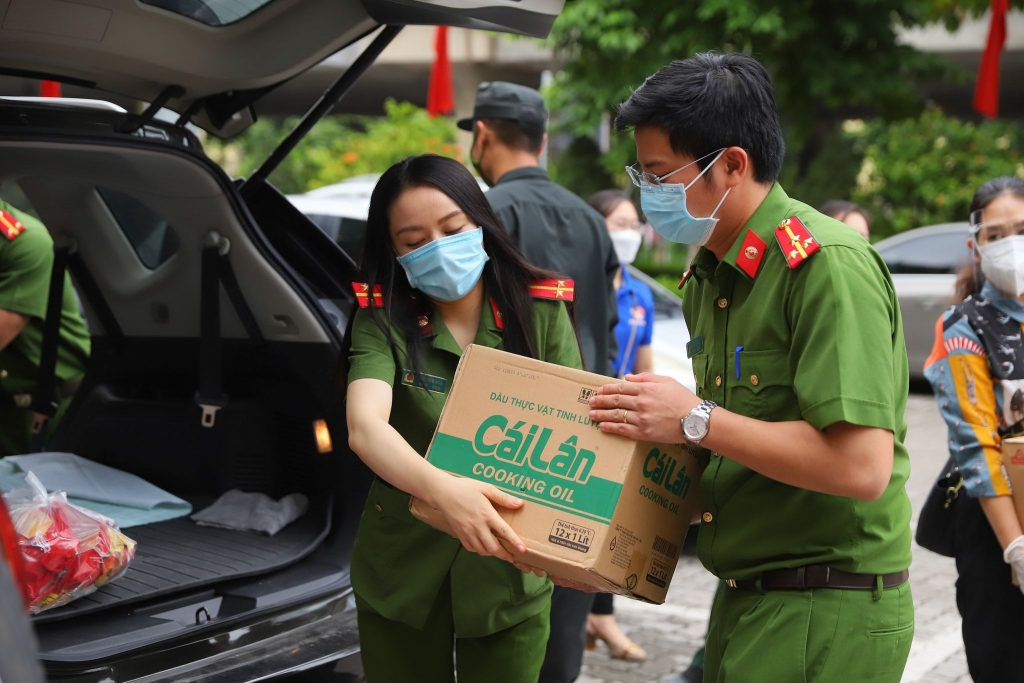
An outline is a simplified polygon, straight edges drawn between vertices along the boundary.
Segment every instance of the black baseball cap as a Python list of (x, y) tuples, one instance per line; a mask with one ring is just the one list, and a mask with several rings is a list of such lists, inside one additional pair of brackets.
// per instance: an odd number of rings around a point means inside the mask
[(514, 121), (525, 127), (546, 128), (548, 113), (542, 97), (538, 91), (528, 87), (506, 82), (483, 82), (478, 89), (472, 118), (462, 119), (457, 124), (460, 129), (471, 131), (475, 120), (484, 119), (496, 119)]

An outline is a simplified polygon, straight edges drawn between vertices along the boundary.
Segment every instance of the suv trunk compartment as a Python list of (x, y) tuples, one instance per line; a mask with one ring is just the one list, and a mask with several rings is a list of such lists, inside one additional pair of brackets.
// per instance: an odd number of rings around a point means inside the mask
[(186, 517), (159, 523), (126, 529), (125, 533), (138, 543), (136, 556), (123, 577), (66, 606), (38, 614), (33, 621), (40, 623), (73, 617), (115, 607), (120, 608), (137, 602), (195, 589), (228, 580), (244, 578), (277, 570), (299, 561), (315, 550), (330, 531), (332, 506), (328, 500), (326, 504), (313, 504), (304, 516), (272, 537), (199, 526)]

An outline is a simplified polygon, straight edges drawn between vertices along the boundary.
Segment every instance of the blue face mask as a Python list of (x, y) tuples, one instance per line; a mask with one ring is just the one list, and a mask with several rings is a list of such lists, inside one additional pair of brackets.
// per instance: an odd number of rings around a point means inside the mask
[[(709, 165), (688, 184), (653, 184), (649, 183), (641, 185), (641, 207), (652, 227), (663, 237), (669, 241), (700, 246), (708, 241), (718, 221), (714, 216), (725, 200), (731, 188), (726, 191), (721, 200), (709, 217), (699, 218), (692, 216), (686, 205), (686, 191), (696, 183), (715, 163), (724, 151), (723, 149)], [(685, 166), (667, 175), (684, 170)]]
[(432, 299), (447, 302), (459, 300), (468, 294), (480, 279), (485, 264), (489, 259), (483, 247), (483, 230), (479, 228), (465, 231), (435, 240), (397, 259), (405, 271), (411, 286), (421, 291)]

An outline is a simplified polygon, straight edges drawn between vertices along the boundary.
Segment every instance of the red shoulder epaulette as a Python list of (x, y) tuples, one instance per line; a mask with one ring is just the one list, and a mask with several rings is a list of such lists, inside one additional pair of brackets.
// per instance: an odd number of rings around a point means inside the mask
[(794, 216), (785, 219), (780, 223), (775, 232), (776, 237), (789, 267), (794, 269), (820, 249), (820, 245), (800, 219)]
[(504, 330), (504, 321), (497, 301), (492, 296), (490, 299), (490, 303), (496, 326), (500, 332)]
[(0, 231), (9, 241), (13, 241), (16, 237), (23, 233), (25, 229), (23, 225), (8, 212), (0, 210)]
[(371, 305), (379, 307), (383, 306), (382, 288), (378, 285), (373, 287), (372, 298), (369, 285), (365, 283), (353, 282), (352, 286), (355, 293), (359, 308), (369, 308)]
[(548, 280), (539, 280), (532, 282), (529, 286), (529, 290), (531, 295), (536, 298), (551, 299), (570, 301), (574, 301), (574, 281), (570, 279), (552, 279)]

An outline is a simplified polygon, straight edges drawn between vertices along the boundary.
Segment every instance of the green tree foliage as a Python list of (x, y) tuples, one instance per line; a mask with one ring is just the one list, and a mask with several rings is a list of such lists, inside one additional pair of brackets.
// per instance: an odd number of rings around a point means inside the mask
[[(830, 113), (840, 107), (864, 107), (890, 118), (917, 113), (920, 103), (915, 84), (924, 79), (952, 75), (953, 69), (938, 58), (897, 42), (897, 26), (918, 26), (929, 20), (948, 18), (952, 21), (969, 10), (974, 0), (777, 0), (702, 0), (668, 3), (645, 0), (578, 0), (567, 4), (548, 41), (564, 58), (564, 69), (556, 79), (551, 92), (552, 106), (580, 135), (592, 132), (603, 112), (610, 111), (649, 75), (669, 62), (704, 50), (741, 51), (754, 55), (772, 72), (783, 116), (797, 155)], [(628, 142), (609, 157), (609, 168), (615, 171), (630, 148)]]
[[(453, 121), (442, 117), (432, 118), (422, 109), (412, 104), (389, 100), (385, 105), (385, 117), (337, 116), (320, 121), (270, 177), (271, 182), (284, 193), (300, 193), (362, 174), (381, 173), (393, 164), (410, 155), (436, 153), (462, 160), (464, 152), (456, 142), (457, 130)], [(261, 164), (299, 120), (293, 117), (282, 121), (260, 120), (242, 135), (227, 143), (209, 138), (204, 144), (207, 154), (234, 176), (245, 177)]]
[[(961, 22), (969, 18), (978, 18), (991, 8), (992, 0), (930, 0), (922, 4), (926, 20), (941, 22), (951, 31), (959, 27)], [(1011, 8), (1024, 8), (1024, 0), (1010, 0)]]
[(882, 122), (848, 122), (845, 127), (847, 136), (863, 159), (853, 198), (875, 214), (873, 236), (882, 237), (917, 227), (946, 222), (967, 220), (969, 204), (974, 193), (985, 181), (998, 176), (1013, 175), (1024, 177), (1024, 163), (1020, 151), (1024, 136), (1021, 126), (1015, 122), (992, 121), (973, 123), (946, 116), (937, 110), (929, 110), (919, 117), (886, 124)]

